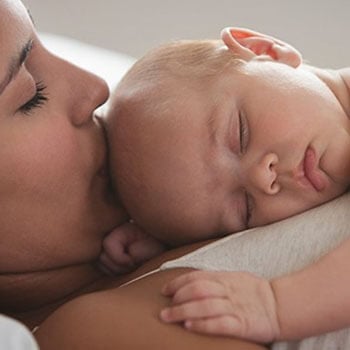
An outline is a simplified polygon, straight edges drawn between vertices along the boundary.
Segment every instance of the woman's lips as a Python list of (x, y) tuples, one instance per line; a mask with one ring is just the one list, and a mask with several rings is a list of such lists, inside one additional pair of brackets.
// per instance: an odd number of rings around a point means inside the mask
[(317, 192), (323, 191), (326, 187), (328, 181), (325, 175), (318, 167), (318, 163), (315, 151), (312, 147), (308, 147), (306, 150), (304, 157), (303, 164), (303, 169), (305, 178), (307, 179)]

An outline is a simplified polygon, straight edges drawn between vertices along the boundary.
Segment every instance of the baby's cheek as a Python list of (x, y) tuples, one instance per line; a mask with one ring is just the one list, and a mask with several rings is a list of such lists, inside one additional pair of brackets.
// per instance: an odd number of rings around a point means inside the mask
[(338, 191), (342, 189), (344, 192), (349, 185), (350, 181), (350, 160), (350, 139), (347, 131), (343, 129), (336, 131), (337, 137), (332, 139), (329, 143), (327, 148), (320, 160), (320, 166), (333, 180), (339, 187)]

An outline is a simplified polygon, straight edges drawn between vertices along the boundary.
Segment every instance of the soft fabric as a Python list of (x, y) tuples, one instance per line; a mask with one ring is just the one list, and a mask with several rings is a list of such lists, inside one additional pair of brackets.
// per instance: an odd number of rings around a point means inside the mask
[(311, 337), (300, 341), (290, 342), (282, 342), (276, 343), (272, 346), (272, 350), (345, 350), (350, 349), (350, 329), (345, 329), (329, 333), (319, 336), (315, 337)]
[[(248, 230), (242, 233), (231, 235), (216, 242), (175, 260), (164, 263), (160, 269), (166, 269), (180, 267), (190, 267), (200, 269), (234, 271), (248, 271), (267, 278), (276, 277), (300, 269), (316, 260), (350, 236), (349, 220), (350, 194), (346, 194), (335, 200), (317, 208), (274, 224)], [(317, 350), (350, 349), (350, 335), (349, 330), (344, 330), (317, 337), (311, 338), (298, 342), (282, 342), (274, 345), (272, 350)]]
[(32, 335), (26, 327), (20, 323), (12, 319), (2, 315), (0, 315), (0, 338), (1, 340), (0, 345), (0, 349), (7, 350), (40, 350), (36, 343)]

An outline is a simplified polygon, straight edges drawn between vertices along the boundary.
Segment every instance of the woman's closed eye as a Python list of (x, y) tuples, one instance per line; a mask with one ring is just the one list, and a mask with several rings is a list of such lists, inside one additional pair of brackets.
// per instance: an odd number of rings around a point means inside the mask
[(44, 82), (39, 82), (37, 83), (36, 84), (36, 91), (33, 97), (21, 106), (18, 110), (19, 112), (23, 114), (28, 115), (36, 108), (40, 108), (41, 107), (48, 101), (48, 97), (46, 93), (45, 94), (46, 86), (42, 83)]

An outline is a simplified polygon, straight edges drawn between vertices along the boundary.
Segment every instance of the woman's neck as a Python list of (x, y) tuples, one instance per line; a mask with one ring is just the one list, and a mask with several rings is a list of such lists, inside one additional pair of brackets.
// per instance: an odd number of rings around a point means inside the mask
[(86, 292), (97, 282), (102, 278), (101, 273), (91, 264), (83, 264), (52, 270), (18, 275), (17, 277), (11, 276), (1, 276), (2, 282), (7, 282), (3, 280), (8, 278), (7, 288), (2, 288), (1, 292), (2, 300), (7, 301), (1, 304), (1, 311), (24, 322), (30, 328), (40, 323), (53, 310), (62, 304), (76, 296)]
[[(40, 271), (23, 273), (10, 273), (0, 275), (0, 311), (21, 321), (31, 329), (41, 323), (45, 318), (57, 308), (68, 301), (77, 296), (100, 289), (100, 286), (106, 278), (96, 267), (97, 253), (84, 262)], [(119, 215), (117, 219), (118, 225), (125, 223), (128, 219), (127, 212), (120, 206)], [(100, 244), (102, 248), (102, 236)]]

